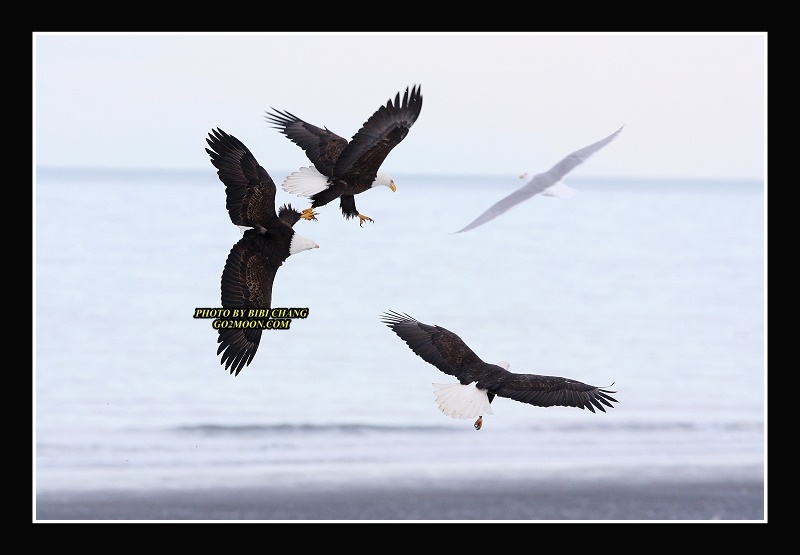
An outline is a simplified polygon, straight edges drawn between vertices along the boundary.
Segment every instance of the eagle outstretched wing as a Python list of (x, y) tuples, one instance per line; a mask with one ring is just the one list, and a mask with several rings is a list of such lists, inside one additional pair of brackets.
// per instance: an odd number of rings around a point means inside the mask
[[(232, 247), (225, 264), (221, 280), (221, 299), (223, 307), (233, 309), (260, 308), (270, 308), (271, 304), (273, 286), (278, 267), (263, 254), (262, 249), (255, 247), (252, 242), (257, 239), (257, 232), (249, 229), (240, 240)], [(242, 368), (253, 360), (260, 342), (262, 331), (258, 329), (219, 329), (218, 346), (217, 354), (222, 354), (222, 362), (226, 369), (237, 375)]]
[(539, 407), (560, 406), (581, 408), (595, 412), (595, 407), (605, 413), (605, 406), (613, 408), (612, 402), (619, 402), (609, 395), (615, 392), (566, 378), (554, 376), (527, 374), (518, 374), (501, 368), (490, 379), (478, 381), (477, 386), (483, 388), (496, 395)]
[(425, 324), (408, 315), (392, 311), (388, 311), (381, 315), (381, 320), (397, 334), (411, 349), (414, 353), (446, 374), (458, 377), (464, 367), (483, 362), (466, 344), (458, 335), (442, 327)]
[(333, 168), (340, 155), (347, 145), (348, 141), (344, 138), (330, 131), (326, 128), (320, 128), (301, 119), (287, 111), (282, 111), (272, 108), (272, 113), (268, 113), (264, 118), (293, 142), (302, 148), (305, 152), (307, 157), (321, 174), (328, 176), (333, 175)]
[(401, 103), (400, 92), (396, 94), (394, 102), (390, 99), (385, 105), (380, 107), (363, 125), (353, 137), (339, 156), (333, 169), (333, 174), (338, 177), (357, 172), (366, 175), (375, 175), (391, 150), (405, 138), (420, 114), (422, 103), (421, 86), (406, 88)]
[(240, 226), (254, 227), (270, 225), (277, 217), (275, 211), (276, 185), (265, 169), (260, 165), (247, 147), (235, 137), (218, 128), (211, 132), (206, 140), (211, 149), (206, 148), (212, 163), (218, 170), (218, 176), (225, 186), (226, 196), (226, 207), (233, 223)]

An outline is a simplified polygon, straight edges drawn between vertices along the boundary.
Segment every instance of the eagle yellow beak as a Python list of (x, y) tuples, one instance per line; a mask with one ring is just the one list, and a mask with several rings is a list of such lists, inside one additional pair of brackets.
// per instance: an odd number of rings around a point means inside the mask
[(396, 191), (396, 187), (393, 181), (391, 182), (390, 182), (389, 186), (393, 193), (394, 192)]

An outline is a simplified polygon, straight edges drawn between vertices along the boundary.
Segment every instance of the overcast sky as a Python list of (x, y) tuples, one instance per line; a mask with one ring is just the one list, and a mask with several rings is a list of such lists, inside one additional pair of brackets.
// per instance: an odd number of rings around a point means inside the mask
[(286, 110), (349, 139), (378, 107), (408, 86), (421, 83), (424, 100), (421, 116), (406, 138), (388, 157), (382, 168), (393, 175), (410, 174), (514, 175), (544, 171), (569, 153), (601, 139), (625, 125), (619, 137), (573, 173), (591, 177), (763, 179), (765, 171), (766, 34), (630, 34), (460, 34), (275, 34), (33, 34), (35, 162), (37, 166), (209, 170), (205, 136), (217, 126), (243, 141), (269, 173), (287, 173), (308, 163), (303, 151), (265, 122), (263, 113), (271, 107)]

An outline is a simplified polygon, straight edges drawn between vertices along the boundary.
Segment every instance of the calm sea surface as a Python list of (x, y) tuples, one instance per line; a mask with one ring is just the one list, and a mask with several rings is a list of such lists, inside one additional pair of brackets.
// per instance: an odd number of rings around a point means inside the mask
[[(192, 318), (196, 307), (220, 307), (220, 275), (229, 250), (241, 235), (225, 210), (224, 187), (213, 172), (160, 173), (41, 169), (35, 185), (34, 449), (36, 490), (166, 487), (173, 488), (270, 483), (285, 487), (353, 481), (401, 482), (456, 478), (487, 470), (511, 478), (548, 479), (559, 476), (648, 478), (735, 475), (763, 477), (765, 466), (765, 195), (762, 183), (569, 179), (578, 194), (568, 200), (537, 196), (476, 230), (452, 235), (500, 198), (523, 184), (517, 177), (396, 176), (398, 191), (379, 188), (357, 196), (357, 207), (376, 221), (363, 227), (342, 218), (335, 203), (319, 209), (319, 222), (299, 222), (294, 229), (321, 246), (289, 258), (277, 274), (272, 306), (309, 308), (308, 318), (293, 320), (289, 330), (265, 331), (255, 360), (235, 378), (220, 366), (212, 320)], [(454, 382), (415, 354), (378, 319), (384, 310), (396, 310), (458, 333), (486, 362), (511, 361), (511, 371), (565, 376), (616, 391), (617, 405), (604, 414), (561, 407), (537, 408), (497, 397), (482, 430), (443, 415), (434, 402), (432, 382)], [(305, 208), (308, 201), (278, 190), (278, 202)], [(271, 173), (279, 185), (286, 174)]]

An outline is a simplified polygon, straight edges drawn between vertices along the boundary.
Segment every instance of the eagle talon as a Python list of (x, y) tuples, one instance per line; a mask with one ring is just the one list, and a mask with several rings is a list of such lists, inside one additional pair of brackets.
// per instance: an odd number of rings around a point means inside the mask
[(364, 221), (369, 221), (373, 223), (374, 223), (374, 220), (371, 218), (361, 214), (358, 214), (359, 219), (360, 221), (359, 225), (361, 226), (359, 227), (363, 226)]
[(305, 219), (311, 221), (309, 220), (317, 221), (317, 217), (316, 219), (317, 213), (313, 212), (313, 208), (306, 208), (301, 214), (301, 218)]
[(482, 426), (482, 416), (479, 416), (475, 423), (474, 422), (474, 427), (476, 430), (480, 430)]

